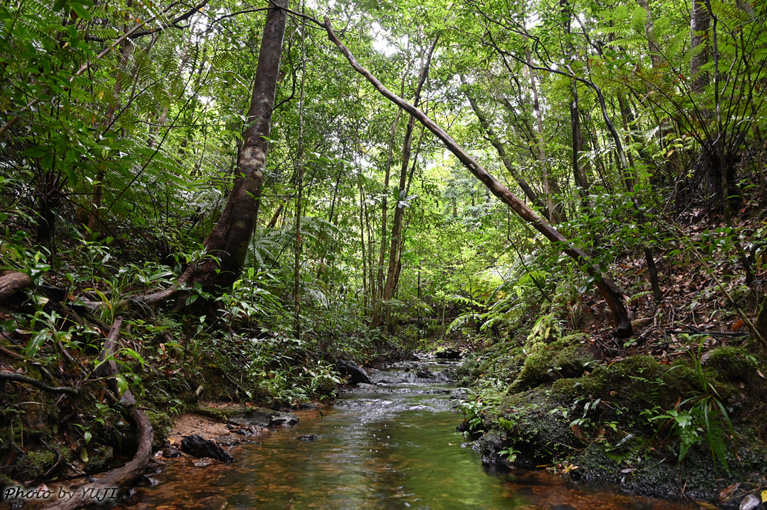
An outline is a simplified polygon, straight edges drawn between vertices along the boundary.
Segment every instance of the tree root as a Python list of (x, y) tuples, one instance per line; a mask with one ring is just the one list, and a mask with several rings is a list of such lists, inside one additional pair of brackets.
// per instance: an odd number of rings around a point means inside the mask
[(0, 380), (7, 380), (29, 384), (45, 391), (53, 393), (64, 393), (72, 395), (79, 395), (80, 391), (80, 388), (61, 387), (53, 387), (35, 379), (12, 372), (0, 371)]
[[(130, 416), (135, 424), (138, 437), (138, 447), (133, 460), (121, 467), (108, 472), (96, 482), (88, 484), (69, 491), (69, 499), (60, 499), (55, 503), (46, 507), (46, 510), (71, 510), (99, 502), (99, 498), (116, 498), (118, 488), (129, 484), (144, 473), (152, 455), (153, 430), (146, 413), (137, 407), (135, 399), (128, 389), (119, 400), (130, 409)], [(116, 395), (119, 395), (115, 378), (119, 373), (114, 357), (117, 346), (117, 342), (123, 318), (117, 317), (112, 326), (105, 342), (100, 358), (102, 362), (98, 369), (99, 375), (112, 377), (110, 382)]]

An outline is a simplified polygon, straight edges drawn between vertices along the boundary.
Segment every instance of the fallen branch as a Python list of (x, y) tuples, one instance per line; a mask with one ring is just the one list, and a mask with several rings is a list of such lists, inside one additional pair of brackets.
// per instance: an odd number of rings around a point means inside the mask
[(24, 383), (28, 384), (48, 392), (55, 393), (64, 393), (72, 395), (79, 395), (80, 391), (80, 388), (63, 387), (53, 387), (35, 379), (12, 372), (0, 371), (0, 380), (7, 380)]
[(665, 332), (668, 334), (687, 334), (702, 335), (722, 337), (742, 337), (749, 336), (749, 333), (745, 331), (735, 331), (737, 332), (723, 331), (703, 330), (690, 327), (689, 326), (684, 330), (666, 330)]
[[(46, 510), (72, 510), (101, 502), (96, 498), (103, 497), (110, 499), (113, 503), (117, 495), (117, 488), (129, 484), (143, 473), (151, 459), (152, 451), (153, 430), (146, 413), (135, 405), (136, 401), (131, 392), (127, 389), (119, 400), (130, 409), (130, 415), (136, 425), (136, 430), (139, 439), (138, 447), (133, 460), (121, 467), (110, 471), (96, 482), (79, 487), (69, 493), (72, 497), (66, 500), (61, 499), (57, 502), (46, 507)], [(118, 395), (115, 377), (119, 372), (114, 357), (120, 330), (123, 321), (123, 317), (117, 317), (114, 322), (107, 337), (100, 357), (101, 363), (96, 371), (99, 375), (110, 376), (113, 389)]]

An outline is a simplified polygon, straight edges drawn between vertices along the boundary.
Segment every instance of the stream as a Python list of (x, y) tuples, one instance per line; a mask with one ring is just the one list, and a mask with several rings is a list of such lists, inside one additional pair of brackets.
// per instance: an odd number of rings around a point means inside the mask
[(195, 467), (188, 463), (172, 463), (156, 477), (158, 485), (140, 488), (122, 508), (137, 509), (346, 509), (350, 510), (385, 509), (539, 509), (544, 510), (587, 509), (666, 510), (699, 507), (576, 486), (544, 471), (515, 470), (501, 473), (484, 470), (478, 455), (455, 428), (462, 418), (455, 409), (458, 403), (446, 372), (452, 364), (435, 360), (399, 363), (389, 370), (372, 372), (371, 378), (377, 385), (366, 385), (345, 394), (331, 406), (298, 412), (300, 424), (273, 431), (256, 442), (236, 447), (232, 452), (236, 460), (234, 464), (214, 463), (206, 467)]

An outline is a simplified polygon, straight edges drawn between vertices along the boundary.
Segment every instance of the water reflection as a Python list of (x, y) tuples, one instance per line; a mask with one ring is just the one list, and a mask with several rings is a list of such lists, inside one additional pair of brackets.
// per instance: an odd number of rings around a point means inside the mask
[[(581, 490), (570, 486), (561, 479), (543, 472), (516, 471), (500, 475), (484, 473), (476, 454), (463, 444), (464, 438), (454, 429), (459, 418), (452, 409), (445, 387), (432, 385), (425, 392), (423, 385), (396, 374), (387, 374), (389, 380), (401, 381), (367, 393), (358, 393), (328, 409), (300, 413), (301, 422), (295, 427), (275, 431), (258, 444), (242, 446), (234, 452), (236, 463), (198, 468), (180, 463), (169, 467), (160, 477), (161, 485), (140, 490), (132, 509), (331, 509), (335, 510), (412, 509), (448, 510), (457, 509), (580, 509), (666, 510), (695, 507), (614, 493)], [(314, 440), (300, 440), (304, 435), (315, 435)]]

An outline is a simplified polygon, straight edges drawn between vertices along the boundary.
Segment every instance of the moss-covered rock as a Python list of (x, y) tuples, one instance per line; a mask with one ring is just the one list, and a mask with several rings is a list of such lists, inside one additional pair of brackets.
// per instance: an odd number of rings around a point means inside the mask
[(548, 344), (537, 344), (538, 348), (528, 355), (521, 370), (511, 386), (511, 390), (515, 392), (524, 391), (531, 388), (563, 378), (569, 378), (580, 377), (594, 362), (594, 358), (587, 345), (581, 341), (580, 337), (567, 337)]
[(148, 410), (146, 414), (153, 429), (153, 448), (158, 449), (166, 445), (173, 425), (173, 420), (167, 413)]
[(703, 365), (706, 371), (719, 381), (726, 382), (743, 383), (747, 384), (755, 381), (758, 376), (757, 372), (758, 366), (753, 356), (749, 356), (746, 350), (741, 347), (731, 347), (727, 346), (714, 349), (708, 353)]
[[(735, 442), (727, 438), (725, 458), (730, 471), (725, 468), (721, 458), (714, 458), (709, 448), (704, 423), (695, 422), (697, 438), (680, 464), (679, 427), (669, 413), (689, 411), (698, 402), (708, 402), (718, 407), (712, 399), (711, 386), (702, 387), (699, 368), (691, 358), (683, 360), (670, 367), (648, 356), (634, 356), (612, 364), (600, 366), (582, 377), (560, 378), (551, 383), (508, 395), (502, 400), (495, 422), (487, 424), (493, 436), (479, 443), (484, 462), (498, 465), (501, 461), (498, 451), (511, 448), (518, 452), (514, 464), (522, 468), (564, 462), (580, 467), (569, 473), (590, 483), (613, 483), (633, 492), (666, 498), (686, 496), (709, 500), (715, 499), (724, 488), (737, 481), (758, 488), (759, 459), (767, 458), (767, 446), (760, 438), (760, 429), (748, 421), (749, 411), (735, 401), (727, 401), (729, 416), (735, 427)], [(724, 394), (737, 386), (732, 382), (754, 370), (752, 360), (739, 349), (728, 348), (708, 355), (705, 380)], [(557, 355), (542, 349), (550, 363)], [(715, 411), (708, 419), (717, 419)], [(762, 381), (751, 382), (763, 387)]]

